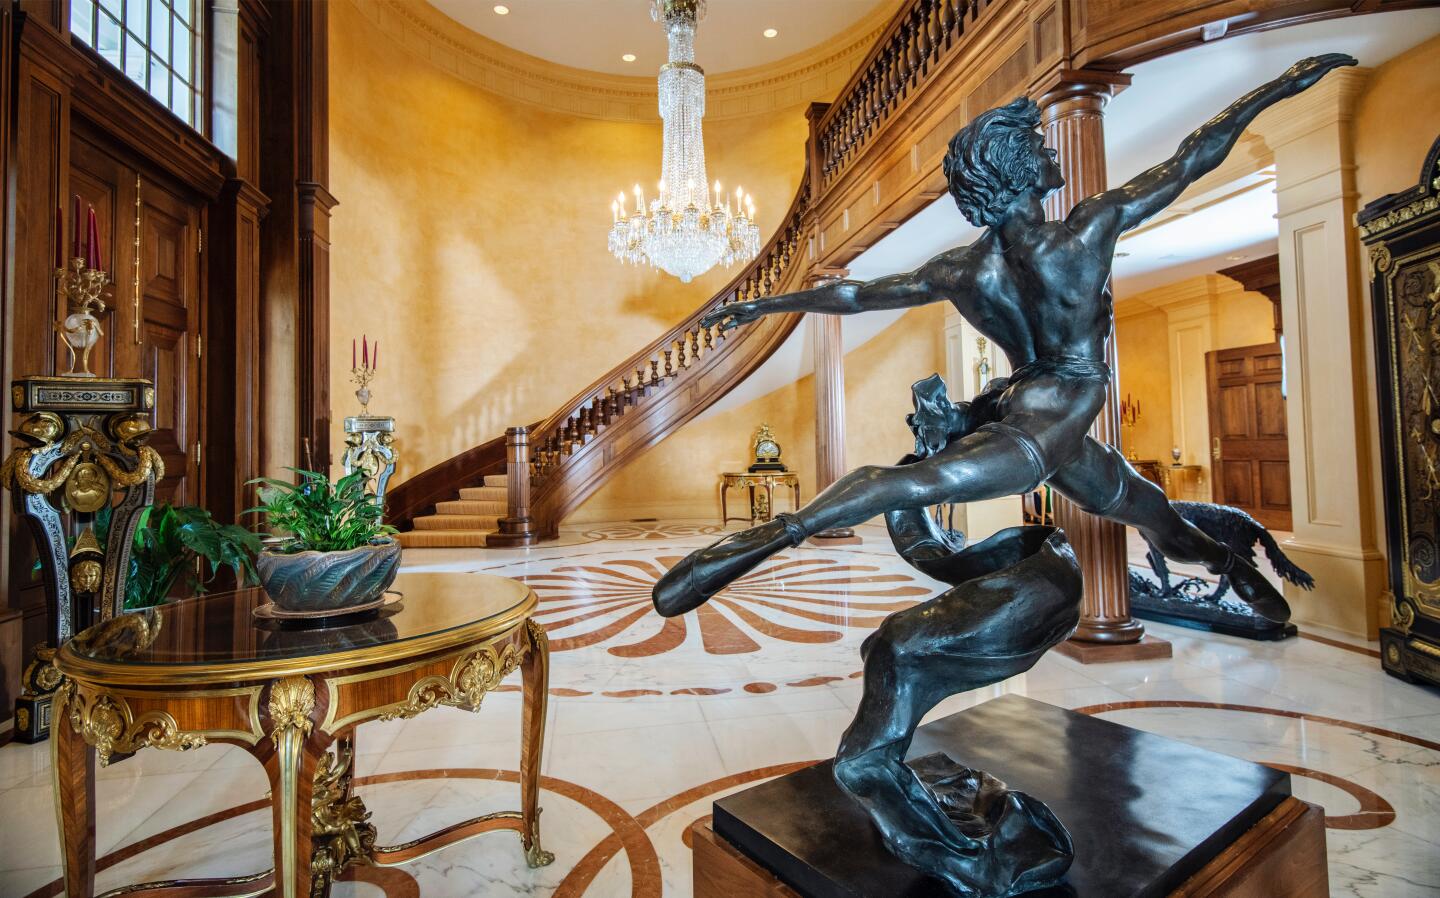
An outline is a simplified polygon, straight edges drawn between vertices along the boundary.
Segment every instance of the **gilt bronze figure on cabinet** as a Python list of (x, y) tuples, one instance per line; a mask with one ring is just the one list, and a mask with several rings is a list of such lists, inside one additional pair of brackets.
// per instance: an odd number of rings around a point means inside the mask
[(845, 475), (803, 508), (700, 549), (670, 570), (654, 589), (655, 607), (667, 617), (694, 609), (769, 556), (828, 529), (853, 526), (884, 514), (903, 557), (957, 586), (932, 601), (890, 617), (865, 647), (865, 697), (836, 757), (836, 780), (866, 809), (892, 852), (966, 896), (1005, 896), (1057, 883), (1070, 863), (1070, 837), (1044, 806), (983, 776), (933, 757), (911, 767), (902, 761), (920, 717), (948, 694), (996, 682), (1028, 668), (1075, 627), (1080, 589), (1072, 555), (1060, 531), (1021, 527), (966, 549), (960, 536), (929, 525), (925, 508), (1025, 493), (1047, 482), (1082, 509), (1136, 528), (1160, 554), (1223, 575), (1240, 598), (1268, 620), (1285, 622), (1290, 610), (1284, 598), (1246, 558), (1184, 519), (1156, 486), (1135, 472), (1119, 451), (1086, 435), (1104, 403), (1111, 375), (1104, 349), (1113, 326), (1111, 262), (1118, 238), (1163, 209), (1198, 179), (1218, 166), (1260, 111), (1313, 85), (1334, 67), (1356, 64), (1349, 55), (1331, 54), (1307, 59), (1241, 98), (1185, 139), (1174, 156), (1117, 188), (1080, 201), (1063, 221), (1046, 221), (1042, 201), (1065, 183), (1055, 153), (1042, 144), (1037, 104), (1025, 98), (979, 114), (954, 136), (943, 166), (953, 198), (968, 220), (987, 229), (976, 243), (944, 252), (913, 272), (867, 282), (839, 281), (788, 295), (725, 305), (700, 323), (733, 328), (767, 314), (797, 312), (851, 314), (947, 301), (1008, 356), (1013, 374), (993, 380), (971, 403), (950, 403), (939, 384), (923, 382), (916, 387), (916, 451), (897, 466), (865, 466)]

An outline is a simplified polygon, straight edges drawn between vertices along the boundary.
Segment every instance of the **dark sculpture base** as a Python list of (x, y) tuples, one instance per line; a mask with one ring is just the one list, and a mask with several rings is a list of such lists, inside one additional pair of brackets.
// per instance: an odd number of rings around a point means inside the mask
[[(918, 728), (909, 756), (912, 761), (941, 752), (958, 764), (981, 770), (1045, 803), (1073, 834), (1075, 858), (1062, 886), (1026, 893), (1037, 898), (1118, 898), (1167, 895), (1280, 805), (1290, 794), (1289, 774), (1013, 695), (1000, 698)], [(867, 815), (836, 786), (829, 761), (715, 801), (713, 824), (716, 834), (805, 898), (940, 898), (954, 893), (889, 853)]]
[(1130, 587), (1131, 612), (1136, 618), (1259, 641), (1278, 641), (1295, 636), (1299, 630), (1292, 622), (1278, 623), (1257, 614), (1247, 605), (1235, 600), (1224, 601), (1199, 592), (1187, 593), (1175, 588), (1162, 594), (1158, 584), (1132, 572)]

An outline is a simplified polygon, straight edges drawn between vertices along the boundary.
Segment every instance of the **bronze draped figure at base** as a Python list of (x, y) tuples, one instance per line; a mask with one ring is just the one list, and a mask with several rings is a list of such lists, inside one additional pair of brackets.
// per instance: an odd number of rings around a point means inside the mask
[(1157, 554), (1222, 575), (1238, 598), (1266, 620), (1285, 622), (1290, 610), (1282, 595), (1245, 556), (1190, 522), (1114, 448), (1087, 436), (1109, 390), (1105, 346), (1113, 326), (1111, 263), (1118, 238), (1156, 214), (1224, 160), (1245, 129), (1264, 109), (1313, 85), (1334, 67), (1356, 64), (1347, 54), (1329, 54), (1300, 61), (1278, 78), (1246, 94), (1185, 139), (1174, 156), (1123, 185), (1080, 201), (1063, 221), (1046, 221), (1042, 200), (1065, 183), (1054, 152), (1043, 146), (1036, 103), (1023, 98), (977, 116), (954, 136), (943, 165), (952, 195), (968, 221), (987, 229), (974, 244), (946, 251), (913, 272), (865, 282), (841, 281), (786, 295), (726, 305), (700, 322), (729, 329), (775, 312), (850, 314), (948, 301), (1007, 356), (1013, 370), (967, 403), (950, 403), (937, 376), (915, 385), (915, 453), (893, 466), (866, 466), (847, 473), (800, 510), (732, 535), (686, 557), (658, 582), (652, 594), (657, 612), (669, 617), (690, 611), (773, 554), (826, 530), (850, 527), (884, 514), (897, 548), (909, 563), (954, 587), (927, 603), (892, 615), (865, 644), (865, 696), (835, 760), (836, 782), (866, 809), (890, 851), (965, 896), (1008, 896), (1059, 883), (1071, 861), (1071, 842), (1061, 823), (1041, 803), (934, 755), (907, 765), (903, 758), (922, 715), (946, 696), (1003, 680), (1027, 669), (1076, 627), (1081, 590), (1078, 569), (1063, 533), (1052, 528), (1012, 528), (967, 549), (960, 535), (941, 530), (925, 516), (928, 507), (1025, 493), (1046, 482), (1085, 511), (1136, 528)]

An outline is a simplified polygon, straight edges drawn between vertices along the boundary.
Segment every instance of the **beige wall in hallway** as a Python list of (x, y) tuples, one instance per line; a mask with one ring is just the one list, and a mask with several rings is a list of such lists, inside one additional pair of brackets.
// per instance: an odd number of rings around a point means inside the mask
[(1273, 306), (1263, 294), (1247, 291), (1232, 279), (1209, 273), (1120, 298), (1116, 305), (1117, 354), (1120, 395), (1140, 400), (1141, 416), (1137, 426), (1124, 434), (1127, 457), (1133, 448), (1137, 457), (1171, 464), (1171, 447), (1180, 446), (1184, 464), (1200, 464), (1205, 470), (1202, 499), (1210, 494), (1208, 406), (1205, 360), (1206, 352), (1273, 342)]
[[(332, 217), (331, 289), (333, 445), (341, 446), (340, 420), (359, 411), (349, 379), (350, 339), (366, 333), (383, 344), (371, 412), (396, 415), (401, 461), (395, 483), (515, 425), (535, 421), (714, 295), (734, 273), (715, 271), (686, 286), (668, 275), (621, 265), (605, 249), (612, 195), (640, 180), (649, 194), (660, 171), (660, 127), (570, 117), (510, 101), (453, 76), (373, 23), (351, 0), (331, 3), (331, 189), (340, 202)], [(782, 112), (705, 123), (710, 173), (732, 187), (740, 183), (756, 197), (761, 233), (769, 237), (793, 199), (803, 170), (806, 127), (802, 105)]]

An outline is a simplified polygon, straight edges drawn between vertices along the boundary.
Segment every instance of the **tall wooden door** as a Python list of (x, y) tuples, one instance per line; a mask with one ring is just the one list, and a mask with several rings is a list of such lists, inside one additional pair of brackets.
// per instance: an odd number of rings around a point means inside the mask
[(173, 188), (139, 162), (111, 149), (103, 138), (77, 126), (72, 141), (70, 181), (72, 191), (96, 209), (106, 265), (113, 277), (104, 356), (91, 370), (119, 376), (145, 376), (153, 381), (157, 392), (151, 443), (164, 461), (166, 472), (157, 489), (157, 503), (202, 504), (199, 486), (201, 398), (200, 367), (201, 300), (200, 241), (201, 205)]
[(1287, 422), (1282, 386), (1282, 350), (1278, 342), (1210, 352), (1206, 354), (1209, 412), (1215, 501), (1243, 509), (1269, 529), (1287, 530), (1292, 528)]

